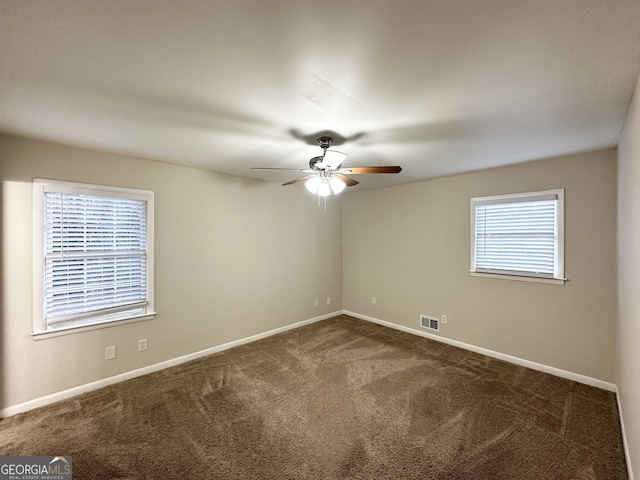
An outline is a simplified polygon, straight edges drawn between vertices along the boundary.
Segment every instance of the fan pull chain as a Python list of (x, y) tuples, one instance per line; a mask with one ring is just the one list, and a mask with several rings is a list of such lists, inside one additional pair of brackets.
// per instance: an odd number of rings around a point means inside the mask
[[(327, 208), (327, 196), (323, 196), (325, 197), (322, 197), (324, 200), (324, 213), (326, 216)], [(318, 208), (320, 208), (321, 204), (321, 197), (319, 194), (317, 194)]]

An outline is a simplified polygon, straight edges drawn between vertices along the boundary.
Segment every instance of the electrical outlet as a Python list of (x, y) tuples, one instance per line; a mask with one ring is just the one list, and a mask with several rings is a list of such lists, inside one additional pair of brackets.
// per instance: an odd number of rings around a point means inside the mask
[(371, 302), (372, 304), (376, 304), (377, 300), (375, 296), (372, 296), (371, 298)]
[(142, 339), (138, 340), (138, 350), (139, 352), (146, 351), (148, 347), (148, 343), (146, 338), (144, 339)]
[(107, 346), (105, 350), (105, 360), (115, 359), (116, 357), (116, 346)]
[(315, 300), (314, 306), (317, 307), (319, 306), (319, 301), (320, 300), (316, 299)]
[(329, 297), (327, 297), (326, 302), (327, 305), (330, 305), (331, 303), (331, 298)]
[(441, 323), (443, 324), (447, 324), (447, 315), (441, 315)]

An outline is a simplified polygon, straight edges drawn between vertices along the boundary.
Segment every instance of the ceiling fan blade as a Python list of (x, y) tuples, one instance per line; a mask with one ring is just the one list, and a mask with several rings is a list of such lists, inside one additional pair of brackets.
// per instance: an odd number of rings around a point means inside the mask
[(348, 155), (338, 151), (332, 150), (326, 150), (322, 162), (318, 165), (320, 166), (334, 170), (338, 169), (342, 163), (348, 156)]
[(358, 184), (359, 182), (343, 174), (338, 173), (334, 175), (341, 180), (348, 186), (353, 186)]
[(309, 169), (300, 169), (290, 168), (270, 167), (250, 167), (250, 169), (269, 170), (291, 171), (296, 171), (306, 173), (313, 173), (316, 171)]
[(286, 186), (294, 184), (300, 182), (304, 181), (315, 176), (316, 175), (305, 175), (307, 176), (300, 177), (296, 179), (290, 181), (283, 184), (282, 185), (282, 186)]
[(398, 173), (402, 171), (402, 168), (399, 166), (365, 166), (361, 167), (343, 168), (338, 171), (344, 174), (368, 174), (391, 173)]

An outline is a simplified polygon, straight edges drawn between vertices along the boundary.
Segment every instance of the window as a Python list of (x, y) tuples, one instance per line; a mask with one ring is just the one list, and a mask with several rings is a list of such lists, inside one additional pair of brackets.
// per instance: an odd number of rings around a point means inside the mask
[(545, 191), (475, 198), (471, 198), (471, 274), (477, 276), (501, 276), (505, 278), (553, 283), (564, 283), (564, 189)]
[(153, 296), (153, 192), (35, 179), (34, 185), (34, 334), (57, 332), (119, 321), (149, 319), (154, 315)]

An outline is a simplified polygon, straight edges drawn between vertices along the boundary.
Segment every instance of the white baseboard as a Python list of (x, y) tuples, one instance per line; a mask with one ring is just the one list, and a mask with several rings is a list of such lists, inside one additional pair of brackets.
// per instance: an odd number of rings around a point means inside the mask
[(58, 392), (5, 408), (0, 411), (0, 418), (5, 418), (107, 386), (144, 375), (194, 360), (303, 326), (343, 314), (412, 334), (431, 339), (511, 363), (547, 373), (616, 393), (623, 442), (629, 480), (634, 480), (630, 459), (623, 417), (623, 411), (616, 385), (601, 380), (494, 351), (408, 327), (346, 310), (341, 310), (254, 335), (138, 369)]
[(444, 337), (379, 319), (349, 311), (343, 310), (343, 314), (399, 330), (408, 333), (417, 335), (488, 356), (511, 363), (547, 373), (560, 377), (613, 392), (616, 392), (616, 385), (612, 383), (603, 381), (598, 379), (542, 364), (487, 349)]
[(534, 362), (461, 342), (397, 324), (346, 310), (341, 310), (306, 320), (265, 332), (179, 357), (86, 384), (80, 385), (75, 387), (4, 408), (0, 412), (0, 419), (24, 412), (103, 387), (151, 373), (245, 344), (296, 328), (330, 318), (340, 314), (344, 314), (367, 321), (448, 344), (515, 364), (614, 392), (617, 388), (614, 384), (590, 377)]
[(618, 411), (620, 422), (623, 444), (627, 468), (628, 480), (634, 480), (634, 477), (631, 464), (631, 460), (627, 439), (624, 420), (620, 395), (616, 387), (616, 395)]
[(258, 334), (199, 351), (165, 361), (86, 384), (81, 385), (62, 391), (51, 394), (8, 407), (0, 410), (0, 418), (5, 418), (66, 399), (84, 393), (127, 380), (151, 373), (213, 354), (238, 346), (252, 342), (296, 328), (340, 315), (343, 311), (337, 311)]

